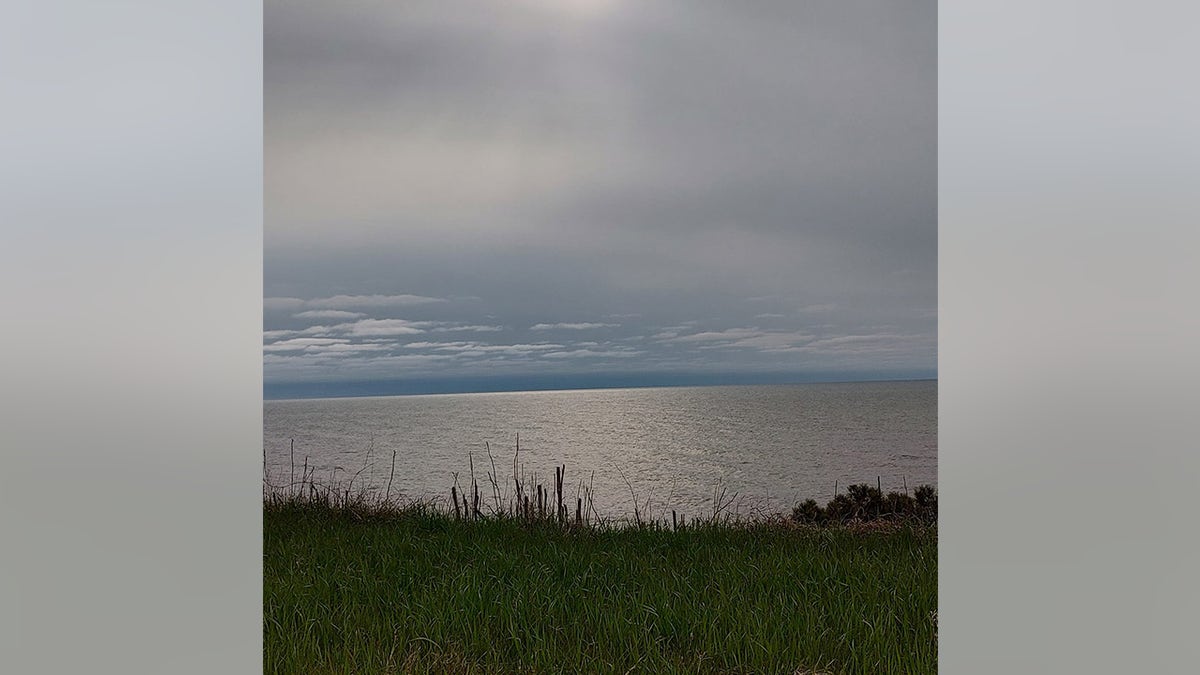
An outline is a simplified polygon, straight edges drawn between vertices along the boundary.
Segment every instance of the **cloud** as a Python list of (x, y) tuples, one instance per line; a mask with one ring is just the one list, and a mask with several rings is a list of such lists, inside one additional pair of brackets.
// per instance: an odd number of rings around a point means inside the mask
[(298, 355), (284, 354), (264, 354), (265, 380), (273, 382), (311, 382), (327, 380), (333, 375), (356, 380), (367, 377), (397, 377), (411, 374), (430, 375), (450, 358), (436, 354), (382, 355), (354, 355), (343, 353), (331, 353), (322, 355), (302, 354)]
[(349, 341), (344, 339), (322, 338), (293, 338), (268, 344), (263, 347), (264, 352), (274, 352), (303, 351), (313, 347), (319, 347), (345, 343)]
[(392, 345), (376, 343), (358, 343), (354, 344), (340, 343), (310, 347), (306, 351), (317, 354), (328, 355), (347, 355), (370, 352), (389, 351), (392, 347)]
[(504, 330), (504, 326), (484, 325), (458, 325), (454, 326), (443, 326), (431, 329), (431, 332), (439, 333), (446, 332), (499, 332)]
[(353, 319), (367, 316), (362, 313), (339, 310), (308, 310), (292, 315), (296, 318), (313, 319)]
[(700, 343), (700, 349), (719, 349), (728, 348), (773, 351), (790, 348), (812, 340), (814, 336), (805, 331), (767, 330), (751, 327), (726, 329), (721, 331), (710, 331), (669, 338), (662, 341), (670, 343)]
[[(609, 8), (583, 21), (573, 12), (537, 9), (552, 0), (477, 3), (469, 13), (437, 0), (345, 4), (315, 0), (269, 0), (264, 35), (264, 342), (273, 346), (265, 375), (273, 380), (375, 378), (419, 372), (445, 378), (506, 368), (525, 374), (601, 368), (613, 345), (634, 345), (645, 353), (612, 357), (627, 369), (875, 372), (885, 368), (936, 369), (937, 287), (936, 2), (721, 3), (588, 1), (563, 4)], [(328, 338), (392, 349), (325, 349), (280, 344), (296, 338)], [(557, 347), (531, 346), (539, 337), (554, 338)]]
[(564, 345), (553, 343), (519, 344), (503, 345), (494, 345), (476, 342), (449, 342), (445, 343), (433, 342), (416, 342), (406, 344), (405, 348), (424, 349), (430, 349), (436, 351), (482, 354), (527, 354), (541, 351), (561, 349)]
[(307, 306), (319, 308), (325, 307), (330, 308), (356, 307), (361, 308), (375, 308), (408, 306), (447, 302), (444, 298), (432, 297), (408, 294), (388, 295), (372, 294), (374, 295), (340, 295), (324, 298), (319, 298), (307, 301)]
[(335, 333), (339, 332), (355, 336), (393, 336), (425, 333), (424, 326), (429, 325), (425, 322), (414, 322), (401, 319), (364, 319), (355, 322), (340, 324), (329, 328), (328, 330)]
[(545, 358), (559, 359), (580, 358), (630, 358), (638, 356), (645, 352), (634, 350), (607, 350), (601, 351), (586, 349), (578, 349), (576, 350), (551, 352), (544, 354)]
[(609, 323), (601, 323), (582, 322), (578, 323), (539, 323), (530, 327), (530, 330), (540, 331), (545, 330), (584, 330), (609, 327), (617, 327), (621, 324)]
[(812, 340), (813, 336), (805, 332), (797, 331), (769, 331), (756, 335), (748, 336), (726, 345), (733, 348), (750, 348), (771, 351), (787, 349)]
[(415, 349), (425, 349), (436, 348), (447, 349), (470, 345), (474, 343), (462, 342), (441, 342), (417, 341), (404, 344), (404, 348)]
[(667, 338), (663, 341), (677, 343), (723, 341), (729, 341), (751, 337), (761, 336), (764, 332), (756, 328), (733, 328), (720, 331), (707, 331), (693, 334)]
[[(414, 335), (429, 332), (438, 333), (461, 332), (487, 333), (504, 331), (503, 326), (498, 326), (432, 321), (416, 321), (394, 318), (382, 319), (364, 318), (354, 321), (350, 321), (332, 325), (319, 325), (293, 330), (284, 329), (264, 331), (264, 339), (268, 341), (297, 336), (350, 336), (361, 337)], [(313, 310), (302, 314), (314, 317), (318, 315), (331, 318), (353, 318), (367, 316), (361, 313), (342, 312), (333, 310)]]
[(335, 310), (349, 308), (379, 308), (402, 307), (448, 302), (443, 298), (406, 294), (388, 295), (373, 294), (369, 295), (338, 295), (308, 299), (289, 297), (264, 297), (264, 309), (270, 311), (294, 310), (303, 308)]
[(805, 351), (813, 353), (852, 355), (886, 354), (919, 352), (923, 348), (936, 349), (936, 338), (926, 335), (885, 334), (847, 335), (837, 336), (815, 340), (799, 348)]
[[(682, 322), (676, 325), (666, 326), (659, 328), (658, 332), (651, 334), (648, 338), (656, 340), (665, 340), (676, 337), (687, 331), (692, 330), (700, 322), (693, 320)], [(645, 339), (645, 336), (638, 336), (637, 339)]]
[(285, 329), (264, 331), (263, 336), (265, 341), (275, 341), (286, 338), (298, 336), (326, 336), (335, 330), (334, 326), (319, 325), (297, 330), (289, 330)]

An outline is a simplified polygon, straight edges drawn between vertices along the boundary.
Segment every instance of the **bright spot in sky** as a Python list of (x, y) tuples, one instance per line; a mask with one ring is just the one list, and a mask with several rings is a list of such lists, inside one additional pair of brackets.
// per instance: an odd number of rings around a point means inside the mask
[(554, 10), (582, 18), (594, 17), (613, 9), (618, 5), (620, 0), (524, 0), (527, 4), (534, 5), (540, 8)]

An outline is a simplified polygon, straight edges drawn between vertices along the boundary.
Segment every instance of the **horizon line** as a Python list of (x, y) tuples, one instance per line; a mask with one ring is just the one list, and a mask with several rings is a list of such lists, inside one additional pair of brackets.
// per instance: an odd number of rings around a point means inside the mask
[(826, 384), (855, 384), (921, 382), (938, 381), (938, 375), (927, 375), (908, 374), (894, 377), (872, 376), (857, 378), (826, 379), (818, 378), (772, 381), (621, 383), (599, 383), (570, 386), (533, 385), (522, 387), (486, 387), (447, 391), (394, 391), (390, 393), (344, 391), (340, 393), (315, 392), (309, 395), (289, 396), (269, 396), (266, 389), (282, 387), (318, 388), (323, 385), (331, 387), (385, 387), (401, 383), (394, 380), (374, 381), (286, 382), (270, 384), (264, 383), (263, 401), (288, 401), (351, 398), (380, 398), (512, 393), (538, 393), (603, 390), (710, 387), (733, 386), (792, 386)]

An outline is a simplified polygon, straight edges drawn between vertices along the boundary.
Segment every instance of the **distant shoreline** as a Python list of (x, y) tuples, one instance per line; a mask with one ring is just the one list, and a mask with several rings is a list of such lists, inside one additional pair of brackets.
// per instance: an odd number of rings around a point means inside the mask
[[(938, 382), (937, 375), (931, 377), (909, 376), (891, 378), (875, 377), (860, 379), (810, 379), (755, 381), (750, 376), (744, 382), (731, 377), (730, 381), (715, 382), (625, 383), (597, 383), (586, 386), (560, 386), (550, 383), (540, 386), (532, 381), (525, 387), (518, 386), (520, 381), (514, 381), (510, 387), (500, 383), (490, 387), (483, 385), (473, 388), (455, 388), (456, 381), (442, 381), (446, 391), (375, 391), (404, 384), (392, 381), (319, 383), (284, 383), (264, 385), (263, 401), (292, 401), (355, 398), (383, 398), (515, 393), (539, 393), (639, 389), (664, 389), (769, 386), (803, 386), (816, 385)], [(271, 390), (293, 388), (316, 388), (311, 393), (294, 395), (274, 395)], [(412, 381), (408, 386), (419, 388), (428, 381)], [(343, 388), (342, 392), (331, 392), (324, 388)]]

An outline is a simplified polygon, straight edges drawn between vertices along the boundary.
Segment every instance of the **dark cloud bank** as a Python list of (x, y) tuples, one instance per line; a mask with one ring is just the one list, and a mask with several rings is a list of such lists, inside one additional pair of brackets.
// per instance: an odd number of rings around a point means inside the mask
[(936, 373), (936, 2), (636, 2), (632, 0), (516, 0), (509, 2), (306, 2), (271, 0), (266, 5), (266, 81), (265, 378), (268, 397), (610, 386), (934, 377)]

